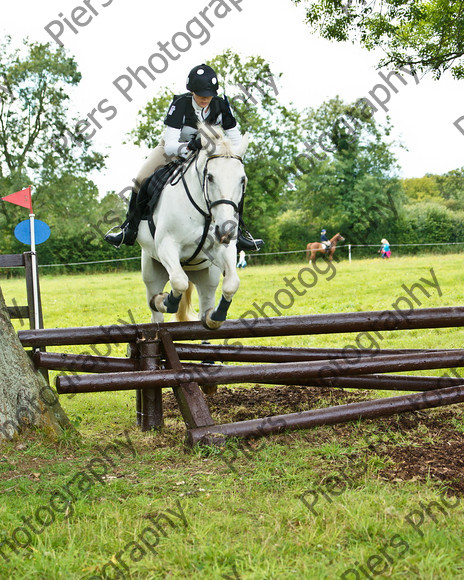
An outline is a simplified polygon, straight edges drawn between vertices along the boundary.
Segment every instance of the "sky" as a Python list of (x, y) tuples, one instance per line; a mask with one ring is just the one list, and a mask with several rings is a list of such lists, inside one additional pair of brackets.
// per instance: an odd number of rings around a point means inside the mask
[[(173, 0), (164, 3), (142, 0), (28, 0), (21, 2), (9, 2), (1, 9), (0, 34), (9, 34), (18, 41), (26, 36), (35, 41), (61, 43), (75, 59), (83, 79), (71, 93), (70, 110), (79, 119), (86, 119), (89, 113), (93, 116), (92, 129), (97, 128), (92, 141), (96, 150), (108, 155), (106, 169), (89, 175), (97, 184), (102, 195), (111, 190), (118, 192), (129, 186), (149, 150), (131, 145), (128, 134), (136, 125), (138, 113), (165, 86), (175, 94), (185, 92), (186, 77), (190, 69), (229, 48), (243, 56), (259, 55), (269, 62), (274, 75), (281, 73), (278, 98), (284, 104), (293, 104), (299, 108), (320, 106), (324, 101), (338, 95), (350, 102), (363, 97), (372, 99), (372, 93), (385, 102), (386, 111), (379, 106), (374, 118), (383, 123), (388, 113), (394, 128), (392, 137), (403, 145), (395, 150), (401, 167), (399, 177), (420, 177), (427, 173), (442, 173), (464, 166), (464, 135), (453, 124), (459, 117), (464, 116), (463, 81), (457, 82), (447, 73), (437, 82), (430, 75), (416, 78), (404, 72), (405, 84), (395, 77), (389, 78), (396, 90), (381, 88), (387, 84), (379, 74), (388, 75), (389, 69), (376, 69), (381, 53), (368, 51), (354, 44), (329, 42), (315, 35), (304, 22), (304, 9), (288, 0)], [(168, 49), (173, 58), (152, 57), (152, 63), (159, 73), (152, 72), (153, 80), (142, 72), (143, 87), (128, 73), (127, 68), (148, 67), (150, 56), (160, 52), (159, 43), (170, 43)], [(237, 87), (227, 87), (228, 97), (239, 93)], [(190, 22), (196, 17), (203, 27)]]

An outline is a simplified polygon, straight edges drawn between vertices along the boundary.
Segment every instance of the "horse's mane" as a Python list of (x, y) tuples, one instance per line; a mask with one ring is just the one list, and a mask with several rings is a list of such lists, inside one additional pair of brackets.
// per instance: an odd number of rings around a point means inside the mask
[[(234, 155), (234, 151), (232, 149), (232, 142), (226, 136), (221, 126), (212, 126), (205, 123), (199, 123), (198, 130), (199, 134), (202, 138), (202, 142), (207, 141), (206, 150), (208, 155), (215, 154), (219, 154), (226, 157), (230, 157)], [(210, 150), (214, 144), (213, 151)]]

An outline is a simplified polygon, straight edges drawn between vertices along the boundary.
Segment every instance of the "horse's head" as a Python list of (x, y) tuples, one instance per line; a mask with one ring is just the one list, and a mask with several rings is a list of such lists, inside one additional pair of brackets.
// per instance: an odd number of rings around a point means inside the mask
[(341, 241), (341, 242), (345, 241), (345, 238), (339, 233), (338, 233), (334, 236), (333, 240), (336, 242)]
[(202, 124), (199, 128), (203, 148), (200, 152), (199, 162), (203, 167), (204, 193), (212, 219), (215, 237), (219, 243), (228, 244), (237, 237), (238, 219), (239, 210), (246, 187), (247, 180), (242, 159), (248, 146), (248, 135), (243, 136), (239, 145), (234, 147), (230, 140), (226, 138), (223, 129)]

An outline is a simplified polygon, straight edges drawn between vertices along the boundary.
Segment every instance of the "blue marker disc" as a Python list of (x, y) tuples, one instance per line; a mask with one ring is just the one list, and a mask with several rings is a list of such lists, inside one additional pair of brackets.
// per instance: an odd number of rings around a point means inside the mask
[[(15, 227), (14, 234), (17, 239), (21, 242), (30, 246), (31, 242), (30, 220), (28, 219), (21, 222)], [(45, 222), (35, 219), (34, 218), (35, 241), (36, 245), (40, 244), (46, 241), (50, 236), (51, 231), (49, 226)]]

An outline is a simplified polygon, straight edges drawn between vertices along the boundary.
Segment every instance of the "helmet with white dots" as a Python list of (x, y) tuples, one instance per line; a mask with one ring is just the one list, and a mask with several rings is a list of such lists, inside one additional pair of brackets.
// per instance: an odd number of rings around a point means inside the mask
[(216, 72), (210, 67), (207, 65), (203, 64), (193, 68), (188, 75), (187, 84), (187, 90), (202, 97), (216, 96), (218, 91), (219, 85)]

